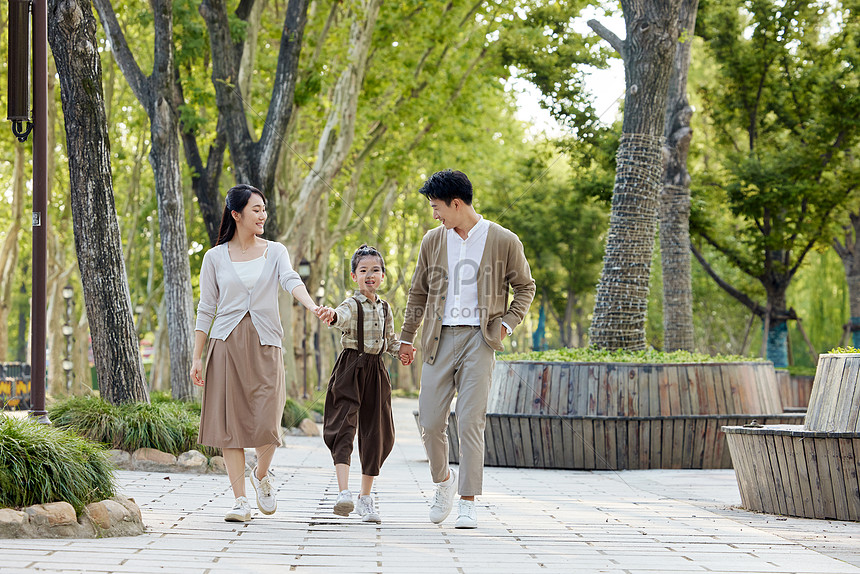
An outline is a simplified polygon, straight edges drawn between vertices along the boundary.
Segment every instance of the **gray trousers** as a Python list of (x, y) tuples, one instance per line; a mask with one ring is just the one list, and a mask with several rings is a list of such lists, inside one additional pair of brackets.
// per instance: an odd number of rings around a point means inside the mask
[(482, 493), (484, 454), (484, 434), (488, 397), (495, 360), (494, 352), (485, 342), (479, 327), (442, 327), (435, 361), (432, 365), (425, 363), (422, 367), (419, 401), (419, 423), (425, 448), (429, 461), (432, 479), (436, 483), (445, 481), (448, 470), (448, 440), (447, 435), (448, 415), (456, 390), (457, 396), (456, 411), (457, 415), (460, 457), (458, 493), (462, 496), (474, 496)]

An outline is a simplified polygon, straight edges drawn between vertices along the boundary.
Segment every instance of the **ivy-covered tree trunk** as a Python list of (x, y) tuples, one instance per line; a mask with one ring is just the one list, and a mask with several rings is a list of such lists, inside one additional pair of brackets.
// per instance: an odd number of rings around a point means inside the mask
[(663, 161), (662, 146), (665, 123), (666, 97), (679, 34), (679, 7), (682, 0), (621, 0), (627, 35), (624, 41), (593, 19), (588, 24), (620, 53), (624, 61), (626, 92), (621, 138), (616, 157), (617, 168), (603, 268), (598, 286), (590, 334), (590, 346), (598, 348), (638, 350), (646, 347), (645, 333), (651, 262), (658, 218), (658, 193), (662, 186)]
[(687, 82), (698, 4), (698, 0), (683, 0), (680, 9), (681, 37), (677, 45), (673, 71), (668, 90), (664, 150), (665, 163), (662, 191), (660, 197), (660, 225), (659, 230), (663, 284), (664, 351), (686, 350), (692, 351), (695, 345), (693, 324), (690, 238), (689, 224), (690, 208), (690, 176), (686, 166), (692, 132), (690, 118), (693, 112), (687, 98)]
[(151, 147), (150, 162), (153, 168), (158, 208), (161, 255), (164, 275), (164, 297), (166, 302), (170, 360), (170, 382), (173, 399), (188, 400), (194, 398), (194, 388), (190, 379), (194, 316), (192, 291), (179, 156), (178, 113), (174, 103), (175, 89), (172, 4), (169, 0), (151, 0), (154, 35), (154, 61), (152, 75), (144, 77), (128, 46), (109, 0), (94, 0), (103, 26), (110, 40), (115, 59), (136, 96), (146, 110), (150, 120)]
[(112, 404), (149, 400), (132, 315), (132, 310), (112, 189), (110, 151), (101, 81), (102, 75), (96, 35), (96, 22), (89, 2), (85, 0), (49, 0), (48, 36), (59, 76), (66, 131), (70, 181), (70, 192), (75, 241), (91, 334), (95, 364), (101, 396)]
[(844, 242), (840, 243), (838, 239), (834, 239), (833, 244), (843, 263), (849, 293), (850, 325), (852, 336), (852, 346), (860, 349), (860, 213), (850, 213), (850, 224), (843, 227), (844, 231)]

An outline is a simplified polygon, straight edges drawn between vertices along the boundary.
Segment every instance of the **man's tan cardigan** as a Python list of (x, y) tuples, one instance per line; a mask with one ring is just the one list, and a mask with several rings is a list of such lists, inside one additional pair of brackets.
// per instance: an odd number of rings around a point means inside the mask
[[(521, 322), (534, 297), (535, 287), (521, 242), (514, 233), (491, 221), (489, 227), (484, 251), (477, 274), (478, 288), (478, 305), (481, 316), (481, 328), (484, 339), (490, 347), (497, 351), (504, 351), (501, 339), (502, 322), (514, 328)], [(424, 319), (424, 325), (421, 342), (424, 361), (430, 364), (434, 363), (441, 330), (448, 284), (447, 229), (441, 225), (427, 233), (423, 238), (409, 293), (400, 341), (414, 342), (415, 334)], [(508, 307), (509, 286), (514, 292), (513, 299)]]

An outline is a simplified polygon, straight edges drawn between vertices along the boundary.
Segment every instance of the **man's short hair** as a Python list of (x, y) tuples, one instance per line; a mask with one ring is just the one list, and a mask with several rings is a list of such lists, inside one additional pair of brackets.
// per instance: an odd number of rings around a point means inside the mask
[(419, 192), (428, 199), (443, 200), (447, 206), (454, 199), (459, 199), (468, 205), (472, 205), (473, 192), (473, 188), (471, 183), (467, 176), (461, 171), (448, 169), (434, 173), (426, 180)]

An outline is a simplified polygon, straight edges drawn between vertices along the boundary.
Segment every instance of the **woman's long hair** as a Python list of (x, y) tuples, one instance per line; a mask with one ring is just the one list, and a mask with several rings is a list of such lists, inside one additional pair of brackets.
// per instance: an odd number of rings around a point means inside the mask
[(225, 201), (225, 208), (223, 213), (216, 245), (226, 243), (232, 239), (236, 230), (236, 223), (231, 213), (233, 211), (240, 213), (244, 210), (252, 194), (257, 194), (263, 199), (264, 205), (267, 203), (266, 197), (259, 189), (247, 184), (239, 184), (228, 190)]

